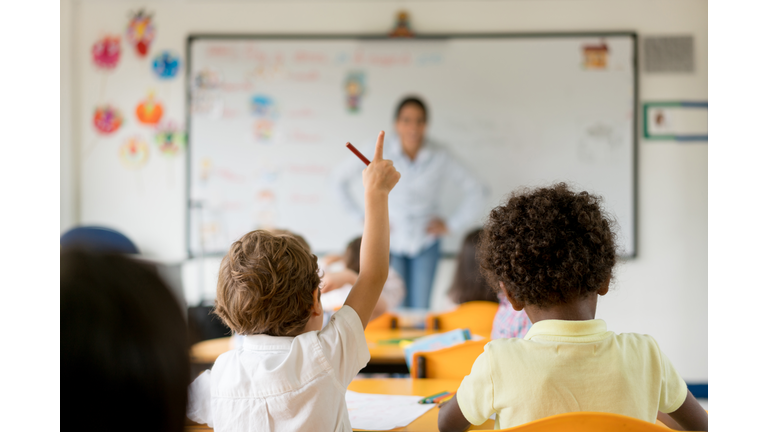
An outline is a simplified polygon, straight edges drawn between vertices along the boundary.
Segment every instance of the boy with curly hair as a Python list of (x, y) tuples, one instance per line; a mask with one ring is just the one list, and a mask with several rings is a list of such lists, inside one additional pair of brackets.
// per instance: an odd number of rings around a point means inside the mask
[(320, 300), (320, 281), (316, 256), (290, 234), (272, 234), (266, 231), (253, 231), (234, 242), (221, 264), (214, 312), (234, 331), (244, 336), (242, 347), (219, 356), (212, 369), (204, 372), (190, 385), (187, 415), (193, 422), (206, 423), (217, 431), (306, 430), (351, 430), (345, 399), (346, 387), (370, 358), (364, 332), (388, 274), (389, 245), (388, 194), (401, 177), (390, 161), (382, 159), (384, 132), (378, 135), (374, 158), (362, 174), (365, 191), (365, 217), (359, 276), (343, 306), (323, 329), (323, 310)]
[(551, 187), (513, 193), (505, 204), (493, 209), (485, 226), (478, 252), (481, 270), (489, 284), (504, 293), (515, 310), (525, 310), (533, 324), (524, 339), (498, 339), (486, 344), (484, 352), (476, 360), (469, 375), (464, 378), (455, 396), (439, 412), (439, 429), (443, 432), (464, 430), (471, 423), (479, 426), (495, 413), (497, 429), (512, 427), (553, 415), (577, 411), (609, 412), (655, 422), (658, 413), (667, 413), (685, 430), (708, 430), (708, 416), (688, 390), (685, 383), (651, 336), (631, 333), (616, 334), (608, 330), (605, 322), (595, 318), (598, 297), (607, 294), (616, 260), (616, 243), (611, 221), (601, 209), (601, 199), (586, 192), (573, 192), (562, 182)]

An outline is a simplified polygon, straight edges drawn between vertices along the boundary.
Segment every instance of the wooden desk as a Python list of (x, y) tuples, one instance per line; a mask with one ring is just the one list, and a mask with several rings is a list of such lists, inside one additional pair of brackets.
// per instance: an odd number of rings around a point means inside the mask
[[(428, 396), (443, 391), (456, 391), (460, 384), (461, 380), (420, 379), (416, 380), (402, 378), (404, 379), (360, 379), (352, 381), (347, 389), (362, 393), (368, 393), (398, 395), (411, 395)], [(439, 410), (436, 406), (404, 428), (393, 429), (393, 431), (420, 431), (425, 432), (438, 431), (437, 424)], [(194, 424), (190, 422), (184, 429), (189, 432), (195, 432), (212, 431), (205, 425)], [(494, 420), (489, 420), (481, 426), (471, 426), (469, 430), (485, 429), (489, 430), (494, 428)]]
[[(385, 344), (379, 344), (379, 341), (397, 339), (416, 338), (437, 333), (436, 331), (412, 329), (398, 329), (396, 330), (386, 330), (366, 331), (365, 334), (371, 356), (370, 364), (390, 364), (405, 365), (405, 360), (403, 351), (397, 343)], [(213, 364), (218, 356), (232, 349), (232, 337), (225, 337), (223, 338), (213, 339), (200, 342), (192, 346), (190, 354), (190, 359), (193, 364)]]

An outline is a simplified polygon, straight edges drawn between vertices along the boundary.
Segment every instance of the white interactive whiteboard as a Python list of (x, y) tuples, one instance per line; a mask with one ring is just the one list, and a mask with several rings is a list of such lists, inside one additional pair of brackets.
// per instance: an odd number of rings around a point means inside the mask
[[(607, 209), (616, 217), (623, 256), (636, 255), (636, 35), (632, 33), (602, 34), (490, 35), (433, 36), (404, 39), (340, 36), (190, 36), (188, 44), (188, 245), (190, 256), (221, 254), (245, 232), (259, 228), (286, 228), (304, 235), (317, 253), (342, 251), (347, 241), (360, 233), (363, 226), (340, 208), (330, 183), (331, 172), (346, 158), (353, 157), (344, 146), (348, 140), (363, 150), (370, 147), (379, 129), (393, 134), (393, 110), (402, 96), (414, 94), (426, 100), (429, 110), (428, 136), (448, 149), (490, 188), (491, 195), (483, 216), (512, 190), (522, 186), (542, 186), (561, 180), (604, 197)], [(444, 242), (443, 252), (456, 252), (463, 233), (455, 233)], [(457, 204), (449, 185), (442, 185), (446, 213)]]

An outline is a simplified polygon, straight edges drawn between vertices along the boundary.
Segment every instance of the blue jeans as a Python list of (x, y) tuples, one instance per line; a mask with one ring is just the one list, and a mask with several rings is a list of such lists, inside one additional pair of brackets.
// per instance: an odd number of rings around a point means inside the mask
[(432, 287), (437, 266), (440, 256), (440, 241), (437, 242), (413, 257), (392, 253), (390, 255), (390, 264), (402, 277), (404, 281), (406, 289), (406, 294), (404, 303), (404, 307), (425, 309), (429, 308)]

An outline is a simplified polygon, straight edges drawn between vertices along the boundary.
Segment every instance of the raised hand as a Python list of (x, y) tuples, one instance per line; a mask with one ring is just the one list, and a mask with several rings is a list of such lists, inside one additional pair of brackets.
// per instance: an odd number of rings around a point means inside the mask
[(378, 136), (373, 159), (363, 172), (363, 182), (366, 192), (383, 192), (388, 194), (400, 179), (400, 173), (394, 167), (392, 161), (383, 159), (384, 132), (382, 130)]

